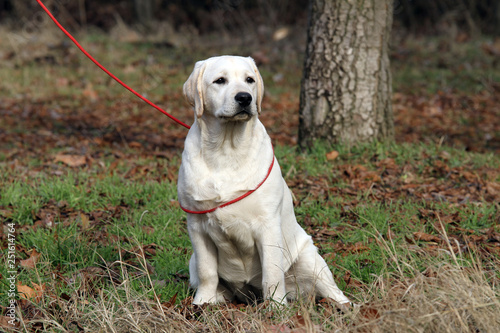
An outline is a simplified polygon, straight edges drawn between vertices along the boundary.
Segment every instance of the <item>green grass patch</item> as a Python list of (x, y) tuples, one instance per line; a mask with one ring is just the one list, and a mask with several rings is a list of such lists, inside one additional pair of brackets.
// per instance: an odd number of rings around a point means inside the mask
[(440, 91), (456, 91), (470, 93), (476, 93), (490, 88), (493, 83), (500, 81), (500, 71), (491, 69), (499, 67), (494, 56), (489, 54), (485, 51), (483, 46), (492, 42), (492, 38), (482, 37), (463, 43), (454, 42), (445, 37), (439, 37), (427, 38), (407, 38), (402, 45), (394, 45), (394, 52), (400, 55), (393, 58), (392, 62), (394, 91), (414, 92), (423, 92), (434, 94)]

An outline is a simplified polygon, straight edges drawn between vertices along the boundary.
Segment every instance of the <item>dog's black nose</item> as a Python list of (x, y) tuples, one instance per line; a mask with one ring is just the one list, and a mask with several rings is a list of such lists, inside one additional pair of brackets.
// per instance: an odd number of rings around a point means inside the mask
[(248, 93), (244, 92), (240, 92), (235, 95), (235, 99), (241, 107), (245, 107), (249, 106), (252, 101), (252, 96)]

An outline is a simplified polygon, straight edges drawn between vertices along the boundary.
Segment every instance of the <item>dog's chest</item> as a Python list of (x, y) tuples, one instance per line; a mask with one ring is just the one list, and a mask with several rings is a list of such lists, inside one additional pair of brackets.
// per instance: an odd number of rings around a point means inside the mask
[[(199, 177), (191, 177), (188, 181), (187, 193), (190, 197), (190, 201), (201, 210), (225, 203), (239, 196), (252, 189), (258, 182), (258, 180), (250, 179), (248, 180), (243, 177), (234, 177), (230, 175), (238, 173), (234, 171), (228, 170), (227, 171), (205, 172), (211, 176)], [(244, 175), (247, 170), (241, 170)]]
[(217, 248), (218, 252), (218, 269), (221, 276), (229, 280), (233, 279), (232, 276), (236, 276), (240, 279), (249, 280), (255, 275), (255, 272), (260, 270), (260, 262), (251, 225), (246, 221), (237, 219), (230, 221), (222, 221), (215, 218), (210, 218), (207, 222), (205, 229), (207, 233)]
[(251, 227), (247, 221), (236, 218), (230, 221), (221, 220), (215, 217), (209, 218), (205, 227), (207, 233), (219, 249), (226, 251), (237, 251), (243, 253), (251, 252), (255, 245), (253, 234)]

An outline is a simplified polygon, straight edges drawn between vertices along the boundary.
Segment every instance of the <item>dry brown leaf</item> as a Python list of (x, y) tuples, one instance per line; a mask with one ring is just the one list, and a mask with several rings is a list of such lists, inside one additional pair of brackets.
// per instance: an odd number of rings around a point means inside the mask
[(175, 305), (178, 294), (178, 292), (176, 292), (172, 298), (169, 301), (162, 303), (162, 306), (168, 309), (173, 308)]
[(324, 228), (318, 231), (317, 232), (318, 235), (329, 236), (333, 238), (333, 237), (337, 237), (339, 236), (339, 232), (335, 230), (331, 229)]
[(487, 182), (486, 184), (486, 188), (487, 192), (491, 195), (496, 196), (500, 194), (500, 183), (494, 182)]
[(486, 53), (493, 56), (500, 56), (500, 48), (497, 48), (496, 45), (489, 43), (483, 43), (481, 46), (481, 47), (485, 53)]
[(84, 231), (88, 229), (90, 225), (90, 221), (88, 216), (86, 214), (82, 213), (80, 213), (79, 216), (80, 224), (81, 222), (82, 231)]
[(54, 163), (61, 162), (71, 167), (77, 167), (85, 165), (87, 161), (86, 162), (86, 157), (81, 155), (61, 154), (57, 154), (54, 159)]
[(353, 245), (348, 246), (348, 250), (354, 253), (359, 253), (370, 250), (370, 248), (364, 245), (363, 244), (362, 242), (358, 242)]
[(339, 152), (334, 150), (326, 154), (326, 159), (330, 161), (334, 160), (339, 156)]
[(416, 239), (421, 241), (430, 242), (440, 242), (441, 240), (441, 238), (437, 236), (429, 234), (422, 232), (414, 232), (413, 234)]
[(485, 235), (468, 235), (470, 236), (466, 236), (466, 239), (477, 243), (481, 243), (487, 241), (487, 236)]
[(17, 289), (19, 294), (22, 299), (24, 299), (36, 302), (40, 302), (44, 291), (45, 289), (45, 285), (43, 284), (39, 285), (33, 282), (32, 283), (32, 284), (34, 288), (32, 288), (26, 285), (24, 285), (19, 281), (17, 284)]
[(13, 216), (13, 212), (10, 210), (4, 209), (0, 209), (0, 216), (2, 216), (6, 218), (11, 218)]
[(93, 86), (91, 83), (88, 83), (82, 93), (82, 95), (88, 99), (92, 102), (96, 102), (98, 99), (98, 95)]
[(363, 317), (368, 320), (372, 320), (377, 319), (381, 316), (379, 310), (369, 304), (364, 304), (362, 305), (361, 305), (359, 313), (360, 316)]
[(277, 29), (273, 34), (273, 40), (275, 41), (279, 41), (285, 38), (289, 35), (290, 31), (288, 28), (284, 27)]
[(31, 269), (35, 268), (36, 264), (38, 261), (41, 254), (39, 253), (34, 249), (32, 250), (31, 251), (30, 256), (28, 259), (22, 260), (20, 262), (21, 267), (28, 268), (26, 269)]
[(356, 288), (360, 288), (364, 286), (360, 281), (352, 278), (351, 273), (350, 271), (346, 271), (343, 278), (347, 286)]
[(306, 325), (306, 321), (304, 317), (298, 313), (291, 318), (291, 319), (294, 324), (295, 327), (302, 327)]
[(279, 324), (275, 325), (264, 325), (264, 332), (269, 333), (289, 333), (293, 332), (292, 329), (285, 324)]
[(451, 158), (451, 154), (449, 152), (445, 151), (440, 151), (438, 155), (440, 158), (446, 161), (447, 161)]
[(143, 148), (142, 144), (138, 142), (134, 141), (131, 142), (127, 145), (131, 148), (135, 148), (139, 149)]
[(360, 174), (360, 178), (362, 178), (362, 179), (374, 182), (381, 182), (381, 178), (376, 171), (366, 171), (368, 172), (363, 172)]
[[(20, 322), (8, 316), (0, 316), (0, 327), (10, 329), (20, 328)], [(11, 324), (12, 323), (14, 324)]]

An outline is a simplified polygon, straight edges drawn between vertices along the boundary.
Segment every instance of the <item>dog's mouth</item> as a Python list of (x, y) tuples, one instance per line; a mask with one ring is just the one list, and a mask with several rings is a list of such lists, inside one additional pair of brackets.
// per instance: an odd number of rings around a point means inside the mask
[(220, 117), (228, 121), (246, 121), (250, 120), (253, 115), (251, 111), (246, 109), (242, 109), (242, 110), (238, 112), (231, 116), (224, 116)]

